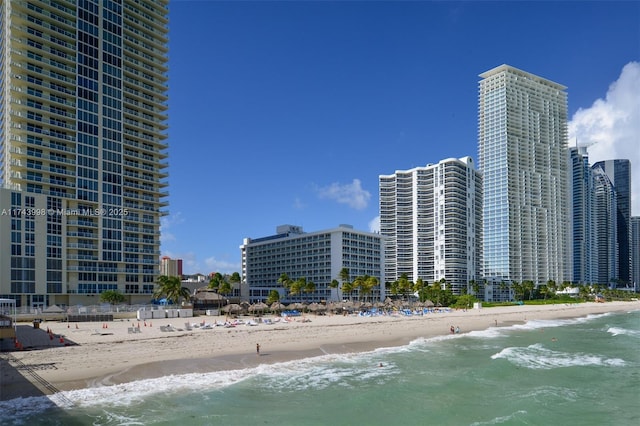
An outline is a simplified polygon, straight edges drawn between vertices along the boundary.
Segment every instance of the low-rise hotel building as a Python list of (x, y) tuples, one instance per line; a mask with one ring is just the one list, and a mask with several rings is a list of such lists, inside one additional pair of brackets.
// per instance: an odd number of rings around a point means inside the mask
[[(307, 233), (299, 226), (283, 225), (277, 227), (275, 235), (254, 239), (246, 238), (240, 247), (242, 256), (242, 299), (252, 302), (265, 301), (272, 290), (278, 290), (281, 300), (292, 302), (302, 301), (317, 302), (343, 299), (339, 288), (333, 290), (330, 285), (333, 280), (340, 280), (340, 271), (346, 267), (352, 279), (359, 276), (369, 276), (377, 278), (380, 284), (368, 297), (379, 300), (384, 298), (384, 278), (382, 238), (379, 234), (355, 230), (351, 225), (341, 225), (332, 229)], [(315, 291), (296, 295), (289, 295), (278, 279), (285, 273), (292, 281), (303, 278), (315, 285)]]

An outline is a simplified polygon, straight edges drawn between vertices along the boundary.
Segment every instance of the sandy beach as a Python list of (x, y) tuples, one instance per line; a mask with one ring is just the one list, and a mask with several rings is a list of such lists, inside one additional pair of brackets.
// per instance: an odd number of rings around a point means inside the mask
[[(222, 327), (202, 328), (203, 323), (214, 324), (218, 321), (225, 322), (225, 317), (208, 316), (162, 319), (149, 321), (119, 320), (107, 323), (77, 323), (43, 322), (39, 331), (22, 323), (18, 329), (18, 335), (25, 347), (34, 349), (1, 353), (2, 368), (0, 372), (0, 400), (47, 394), (51, 392), (114, 384), (169, 375), (251, 367), (261, 363), (271, 363), (332, 353), (358, 352), (383, 347), (403, 345), (417, 338), (426, 338), (449, 334), (450, 326), (459, 327), (462, 333), (494, 327), (504, 327), (528, 321), (584, 317), (590, 314), (640, 309), (640, 302), (609, 302), (565, 305), (515, 306), (432, 313), (421, 316), (376, 316), (372, 317), (332, 315), (320, 316), (310, 314), (287, 321), (271, 316), (264, 317), (279, 321), (272, 324), (260, 323), (254, 326), (243, 324), (230, 328)], [(139, 327), (140, 332), (132, 333), (130, 329)], [(260, 355), (256, 354), (256, 346), (260, 343)], [(173, 331), (162, 331), (170, 324)], [(246, 322), (253, 317), (241, 317)]]

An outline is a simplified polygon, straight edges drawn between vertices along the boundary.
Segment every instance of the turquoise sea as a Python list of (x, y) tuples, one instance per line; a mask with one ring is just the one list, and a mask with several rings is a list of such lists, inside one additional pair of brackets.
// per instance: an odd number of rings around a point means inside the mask
[(418, 339), (406, 346), (356, 354), (329, 355), (241, 370), (172, 376), (120, 385), (65, 392), (48, 397), (18, 399), (0, 402), (0, 423), (22, 425), (396, 425), (640, 425), (640, 311), (626, 313), (606, 314), (568, 320), (530, 321), (526, 324), (429, 339)]

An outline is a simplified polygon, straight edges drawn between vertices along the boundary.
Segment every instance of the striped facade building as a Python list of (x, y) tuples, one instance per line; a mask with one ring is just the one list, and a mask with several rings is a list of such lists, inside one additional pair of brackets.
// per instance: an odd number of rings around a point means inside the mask
[(0, 165), (0, 297), (15, 299), (19, 308), (98, 303), (98, 294), (106, 290), (116, 290), (124, 294), (129, 302), (148, 301), (158, 273), (160, 248), (160, 219), (167, 204), (167, 126), (168, 0), (1, 0), (0, 5)]

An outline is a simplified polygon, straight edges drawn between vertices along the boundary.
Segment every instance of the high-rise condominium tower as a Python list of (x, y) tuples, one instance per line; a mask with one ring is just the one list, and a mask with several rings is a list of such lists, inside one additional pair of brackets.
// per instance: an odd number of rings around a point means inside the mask
[(632, 236), (631, 241), (632, 241), (631, 246), (632, 267), (631, 274), (631, 283), (634, 289), (637, 291), (640, 289), (640, 216), (631, 216), (631, 232)]
[(614, 160), (601, 161), (594, 164), (593, 168), (600, 168), (608, 177), (614, 188), (616, 201), (616, 235), (618, 251), (616, 263), (617, 275), (611, 284), (619, 284), (623, 286), (629, 283), (631, 279), (631, 172), (631, 168), (630, 161), (626, 159), (616, 159)]
[(599, 259), (597, 249), (595, 219), (597, 211), (595, 204), (595, 177), (589, 162), (586, 146), (569, 148), (571, 208), (572, 259), (572, 279), (573, 283), (588, 284), (597, 283)]
[(506, 65), (502, 65), (480, 75), (479, 93), (479, 167), (483, 175), (483, 243), (484, 271), (485, 277), (507, 281), (532, 281), (537, 285), (553, 280), (559, 283), (570, 279), (568, 253), (568, 226), (569, 220), (567, 142), (567, 95), (564, 86)]
[(593, 168), (594, 184), (594, 198), (593, 225), (596, 236), (595, 246), (595, 250), (597, 258), (597, 273), (593, 283), (608, 286), (615, 282), (619, 274), (618, 265), (617, 222), (617, 199), (615, 195), (615, 189), (613, 184), (602, 168), (598, 166)]
[(17, 299), (18, 306), (40, 307), (55, 304), (97, 303), (99, 299), (89, 297), (106, 290), (119, 290), (130, 302), (148, 300), (158, 272), (160, 242), (159, 222), (165, 202), (166, 172), (168, 0), (1, 0), (0, 5), (0, 274), (0, 296)]
[(380, 198), (380, 232), (385, 237), (385, 274), (387, 281), (396, 281), (404, 274), (413, 282), (421, 279), (428, 285), (444, 279), (451, 287), (454, 294), (460, 294), (470, 287), (470, 281), (479, 282), (482, 278), (481, 250), (482, 244), (482, 188), (481, 177), (470, 156), (459, 159), (445, 159), (436, 164), (379, 176)]

